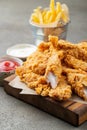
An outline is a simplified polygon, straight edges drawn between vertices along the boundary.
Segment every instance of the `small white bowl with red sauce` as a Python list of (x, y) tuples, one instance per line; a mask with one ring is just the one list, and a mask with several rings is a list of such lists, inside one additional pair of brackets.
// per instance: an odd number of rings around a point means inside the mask
[(7, 77), (7, 76), (11, 76), (10, 75), (15, 73), (15, 69), (19, 66), (20, 66), (24, 63), (23, 62), (21, 59), (10, 56), (3, 56), (5, 57), (1, 57), (0, 60), (0, 85), (2, 83), (3, 79)]

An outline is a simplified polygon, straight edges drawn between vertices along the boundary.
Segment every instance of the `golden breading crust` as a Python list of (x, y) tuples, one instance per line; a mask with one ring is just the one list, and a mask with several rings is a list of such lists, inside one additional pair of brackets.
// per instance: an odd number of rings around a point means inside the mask
[(49, 91), (49, 96), (56, 100), (59, 100), (57, 99), (62, 100), (66, 100), (70, 98), (72, 94), (71, 87), (68, 83), (64, 77), (61, 77), (61, 81), (60, 79), (59, 83), (55, 89), (51, 89), (50, 93)]
[(83, 43), (77, 44), (73, 44), (69, 42), (62, 40), (58, 40), (58, 38), (54, 36), (49, 36), (48, 42), (43, 42), (40, 44), (35, 52), (31, 54), (23, 64), (22, 66), (17, 68), (16, 71), (16, 76), (17, 74), (20, 78), (22, 82), (26, 83), (28, 87), (35, 90), (37, 93), (38, 94), (44, 96), (48, 96), (54, 99), (59, 100), (65, 100), (69, 99), (72, 95), (73, 92), (85, 100), (87, 100), (87, 96), (85, 92), (85, 87), (83, 86), (87, 86), (87, 53), (86, 44), (84, 44), (84, 48), (82, 44)]
[(80, 48), (85, 50), (86, 52), (87, 50), (87, 41), (82, 41), (84, 42), (79, 43), (79, 46)]
[(63, 40), (59, 40), (58, 43), (57, 48), (60, 50), (64, 50), (64, 55), (67, 55), (68, 54), (75, 57), (76, 58), (87, 62), (87, 50), (86, 47), (87, 49), (86, 42), (82, 44), (83, 43), (77, 44), (73, 44), (69, 42)]
[(84, 85), (87, 85), (87, 75), (81, 74), (77, 73), (79, 74), (75, 73), (68, 73), (67, 76), (68, 83), (70, 84), (72, 89), (74, 92), (85, 100), (87, 100), (87, 95), (85, 95), (85, 92)]
[(87, 71), (87, 62), (85, 62), (81, 60), (77, 59), (74, 57), (70, 55), (67, 55), (64, 60), (67, 65), (72, 68), (77, 69), (78, 69), (78, 68), (82, 70)]

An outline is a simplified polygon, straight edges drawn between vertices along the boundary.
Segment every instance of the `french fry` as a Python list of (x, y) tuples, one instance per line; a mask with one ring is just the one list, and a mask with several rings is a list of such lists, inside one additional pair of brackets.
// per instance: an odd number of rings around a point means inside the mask
[(56, 21), (60, 21), (62, 14), (60, 11), (56, 17)]
[(40, 22), (36, 14), (32, 14), (31, 18), (33, 22), (34, 21), (36, 23), (40, 23)]
[(46, 15), (47, 13), (45, 9), (43, 12), (42, 10), (42, 13), (43, 23), (46, 23)]
[(53, 20), (53, 16), (52, 13), (48, 21), (50, 24)]
[(62, 4), (62, 9), (64, 10), (68, 17), (69, 13), (69, 10), (66, 4)]
[(56, 5), (54, 1), (55, 0), (50, 0), (50, 4), (49, 9), (42, 9), (41, 7), (37, 7), (36, 10), (35, 8), (33, 14), (31, 16), (31, 20), (36, 23), (41, 24), (47, 24), (52, 23), (58, 21), (56, 22), (62, 21), (66, 23), (69, 21), (69, 12), (68, 8), (66, 4), (61, 4), (60, 2), (56, 2)]
[(38, 10), (38, 15), (40, 22), (40, 24), (43, 24), (43, 18), (41, 13), (42, 12)]
[(45, 18), (45, 23), (50, 23), (50, 16), (52, 15), (51, 12), (52, 11), (47, 11)]
[(68, 21), (68, 18), (64, 11), (63, 9), (61, 15), (62, 13), (62, 17), (61, 17), (65, 23)]
[(62, 11), (62, 7), (60, 3), (61, 2), (56, 2), (56, 12), (57, 14), (61, 12)]
[(55, 10), (55, 5), (54, 0), (51, 0), (50, 3), (50, 10), (53, 11)]

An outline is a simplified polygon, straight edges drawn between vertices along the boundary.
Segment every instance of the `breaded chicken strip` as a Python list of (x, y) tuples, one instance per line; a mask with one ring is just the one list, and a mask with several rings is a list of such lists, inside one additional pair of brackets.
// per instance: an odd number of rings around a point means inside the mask
[(75, 57), (75, 58), (80, 59), (87, 62), (87, 51), (81, 47), (80, 46), (79, 44), (73, 44), (64, 40), (59, 40), (57, 46), (58, 50), (64, 50), (64, 55), (67, 55), (68, 54)]
[(64, 40), (60, 40), (59, 39), (58, 44), (57, 46), (59, 50), (62, 49), (63, 50), (67, 50), (76, 49), (77, 48), (77, 44), (74, 44), (70, 42)]
[(86, 52), (87, 50), (87, 41), (82, 41), (84, 42), (79, 43), (79, 47), (85, 50)]
[(87, 100), (87, 94), (86, 93), (87, 89), (86, 91), (87, 85), (87, 72), (84, 71), (80, 69), (74, 69), (63, 67), (63, 72), (66, 76), (68, 82), (71, 86), (72, 90), (79, 96), (83, 98), (85, 100)]
[(71, 86), (72, 90), (79, 96), (85, 100), (87, 100), (87, 96), (85, 92), (85, 87), (83, 86), (87, 86), (87, 74), (83, 75), (85, 74), (73, 73), (67, 73), (67, 78), (68, 82)]
[(86, 74), (87, 74), (87, 72), (84, 71), (78, 68), (79, 69), (69, 68), (65, 66), (62, 66), (62, 73), (64, 74), (73, 73)]
[(64, 60), (67, 65), (72, 68), (77, 69), (78, 69), (78, 68), (82, 70), (87, 71), (87, 62), (85, 62), (81, 60), (77, 59), (74, 57), (70, 55), (66, 55), (66, 56)]
[[(51, 83), (51, 85), (53, 88), (56, 87), (60, 79), (61, 79), (62, 67), (60, 57), (61, 59), (61, 55), (63, 55), (63, 53), (61, 50), (58, 54), (58, 52), (53, 52), (51, 57), (49, 59), (47, 65), (45, 76), (47, 80), (48, 83)], [(53, 75), (52, 79), (50, 79), (51, 76), (49, 75)], [(51, 80), (52, 82), (54, 78), (54, 84), (51, 82)]]
[(75, 48), (77, 49), (72, 49), (64, 51), (64, 55), (70, 55), (80, 60), (87, 62), (87, 51), (84, 51), (86, 50), (79, 48)]
[(71, 87), (67, 82), (65, 78), (63, 77), (62, 76), (61, 80), (55, 89), (51, 89), (51, 91), (49, 91), (49, 96), (56, 100), (61, 100), (59, 101), (63, 100), (66, 100), (70, 98), (72, 94)]
[(16, 74), (20, 76), (22, 82), (25, 82), (29, 88), (36, 90), (37, 94), (44, 96), (48, 96), (49, 92), (51, 88), (49, 84), (48, 82), (47, 84), (47, 78), (46, 80), (45, 76), (40, 75), (36, 74), (31, 71), (29, 72), (28, 70), (28, 73), (24, 72), (26, 73), (22, 72), (23, 74), (22, 76), (20, 73), (22, 68), (18, 68), (16, 71)]

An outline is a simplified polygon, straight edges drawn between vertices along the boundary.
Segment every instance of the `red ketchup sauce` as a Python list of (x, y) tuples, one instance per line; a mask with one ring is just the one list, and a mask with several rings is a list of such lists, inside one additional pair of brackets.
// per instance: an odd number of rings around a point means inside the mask
[(17, 66), (18, 68), (19, 65), (20, 64), (14, 61), (8, 60), (4, 61), (1, 61), (0, 64), (0, 72), (8, 72), (12, 70), (15, 70)]

